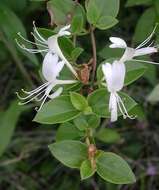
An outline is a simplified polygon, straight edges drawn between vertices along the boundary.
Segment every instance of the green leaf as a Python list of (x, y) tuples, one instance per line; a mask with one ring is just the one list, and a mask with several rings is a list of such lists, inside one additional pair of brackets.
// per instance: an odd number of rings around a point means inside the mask
[(139, 19), (136, 27), (135, 32), (133, 39), (133, 42), (137, 43), (141, 43), (142, 42), (152, 33), (155, 23), (155, 19), (156, 17), (154, 8), (150, 8), (146, 10)]
[(83, 111), (88, 107), (88, 103), (86, 98), (78, 93), (74, 92), (71, 92), (70, 95), (71, 101), (74, 107), (78, 110)]
[(49, 124), (62, 123), (71, 120), (79, 115), (80, 112), (73, 107), (69, 96), (61, 96), (56, 98), (52, 100), (51, 100), (45, 104), (44, 105), (40, 111), (39, 110), (34, 119), (34, 121), (35, 121), (39, 123)]
[(150, 102), (155, 103), (159, 101), (159, 84), (155, 86), (155, 87), (149, 95), (148, 94), (147, 100)]
[(87, 18), (90, 24), (92, 24), (100, 29), (107, 29), (111, 27), (117, 23), (118, 21), (114, 18), (117, 16), (119, 9), (119, 0), (110, 0), (112, 1), (106, 0), (89, 0), (86, 6), (87, 12)]
[(126, 63), (126, 73), (125, 82), (124, 80), (125, 85), (128, 85), (135, 81), (143, 75), (147, 69), (147, 67), (143, 64), (141, 63), (143, 62), (135, 61), (129, 61), (127, 62)]
[(74, 140), (79, 139), (83, 136), (84, 136), (84, 133), (78, 130), (76, 126), (71, 123), (67, 122), (62, 124), (61, 124), (58, 129), (56, 133), (56, 141), (70, 140)]
[(76, 4), (74, 12), (74, 15), (72, 19), (71, 25), (71, 29), (73, 34), (79, 34), (83, 31), (85, 23), (86, 23), (86, 17), (84, 8), (79, 4)]
[[(93, 112), (98, 115), (105, 118), (110, 118), (109, 105), (109, 101), (110, 93), (104, 88), (103, 88), (95, 91), (88, 96), (88, 102), (91, 107)], [(123, 101), (128, 112), (135, 106), (138, 104), (134, 101), (134, 100), (124, 93), (123, 92), (119, 92), (119, 94)], [(120, 112), (119, 115), (121, 115)]]
[(83, 160), (81, 167), (80, 166), (80, 171), (81, 179), (83, 180), (88, 178), (92, 176), (95, 172), (96, 171), (92, 169), (90, 160), (85, 160), (84, 162)]
[(126, 7), (129, 7), (141, 5), (150, 5), (152, 2), (152, 0), (127, 0), (126, 5)]
[(112, 27), (118, 23), (118, 20), (116, 18), (109, 16), (104, 16), (100, 18), (96, 24), (96, 27), (102, 30), (104, 30), (108, 29)]
[(76, 48), (71, 52), (71, 56), (73, 60), (73, 62), (76, 62), (77, 58), (79, 57), (84, 50), (83, 48), (78, 47)]
[(50, 14), (51, 18), (51, 22), (52, 24), (55, 23), (57, 25), (66, 25), (67, 21), (68, 21), (68, 17), (70, 16), (74, 9), (74, 2), (70, 0), (51, 0), (47, 2), (47, 7), (48, 11)]
[(135, 177), (131, 169), (127, 163), (126, 161), (125, 161), (119, 156), (113, 153), (109, 152), (101, 152), (99, 156), (98, 155), (96, 162), (98, 176), (99, 175), (105, 180), (112, 183), (117, 184), (124, 184), (135, 183)]
[[(26, 39), (26, 32), (24, 27), (21, 21), (16, 15), (14, 12), (7, 7), (2, 4), (0, 4), (0, 24), (1, 22), (0, 32), (2, 32), (4, 36), (7, 40), (11, 47), (12, 48), (18, 48), (19, 51), (24, 55), (33, 63), (37, 65), (38, 65), (38, 62), (36, 56), (33, 54), (31, 54), (19, 48), (18, 47), (15, 41), (15, 38), (18, 38), (19, 40), (17, 33), (20, 32)], [(32, 45), (31, 47), (29, 43), (28, 46), (30, 48), (32, 48)]]
[(99, 51), (98, 55), (102, 58), (106, 60), (110, 59), (112, 57), (121, 57), (123, 54), (125, 50), (120, 48), (109, 48), (109, 45), (106, 45), (104, 48)]
[(86, 144), (79, 142), (81, 141), (69, 140), (64, 140), (66, 141), (62, 141), (55, 143), (49, 145), (49, 148), (54, 157), (64, 164), (65, 165), (71, 168), (80, 168), (81, 165), (83, 161), (87, 159), (87, 148)]
[(2, 155), (9, 143), (12, 136), (17, 123), (19, 117), (21, 112), (25, 110), (27, 108), (23, 107), (23, 108), (19, 106), (17, 101), (13, 101), (10, 106), (7, 110), (8, 111), (3, 112), (0, 118), (0, 124), (1, 122), (0, 131), (0, 156)]
[(118, 142), (121, 138), (119, 133), (114, 129), (105, 128), (101, 128), (96, 134), (96, 138), (103, 142), (108, 143), (114, 143)]
[(82, 114), (80, 115), (72, 121), (74, 122), (74, 123), (76, 127), (80, 130), (85, 130), (89, 128), (95, 128), (99, 126), (100, 122), (100, 118), (93, 114), (89, 115), (84, 115)]

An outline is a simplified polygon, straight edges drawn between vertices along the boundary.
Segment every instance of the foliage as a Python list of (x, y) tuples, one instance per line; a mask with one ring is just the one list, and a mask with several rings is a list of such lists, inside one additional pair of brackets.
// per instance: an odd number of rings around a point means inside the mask
[[(111, 63), (115, 60), (120, 58), (123, 53), (121, 49), (109, 49), (106, 37), (113, 36), (123, 36), (136, 45), (145, 40), (159, 20), (159, 6), (158, 1), (146, 0), (122, 0), (87, 0), (83, 1), (63, 0), (29, 0), (15, 0), (15, 3), (5, 0), (0, 6), (0, 54), (2, 86), (7, 86), (1, 91), (2, 105), (0, 112), (1, 125), (0, 130), (0, 165), (2, 169), (0, 173), (0, 186), (4, 189), (41, 189), (45, 188), (49, 190), (56, 189), (106, 189), (110, 190), (117, 189), (152, 189), (157, 190), (158, 181), (156, 164), (159, 156), (156, 150), (158, 146), (158, 130), (157, 126), (158, 118), (158, 111), (150, 103), (158, 102), (157, 66), (145, 64), (141, 61), (126, 61), (126, 77), (124, 83), (124, 92), (118, 92), (129, 114), (137, 116), (137, 120), (127, 121), (121, 119), (122, 115), (118, 109), (119, 121), (114, 124), (110, 123), (109, 97), (110, 93), (103, 84), (102, 64), (106, 62)], [(60, 28), (70, 23), (71, 36), (59, 37), (58, 44), (64, 56), (76, 70), (78, 74), (78, 79), (69, 70), (66, 65), (60, 74), (58, 80), (79, 80), (77, 83), (62, 85), (63, 91), (62, 95), (46, 102), (38, 112), (31, 111), (29, 106), (19, 106), (12, 94), (24, 87), (28, 89), (42, 83), (46, 79), (42, 76), (41, 67), (45, 54), (39, 55), (31, 54), (18, 47), (15, 39), (29, 48), (35, 48), (35, 44), (29, 44), (18, 36), (18, 31), (27, 39), (33, 39), (28, 33), (31, 29), (33, 19), (38, 27), (38, 33), (46, 39), (57, 34)], [(93, 73), (95, 57), (94, 51), (93, 37), (96, 42), (96, 77)], [(158, 60), (158, 56), (150, 57), (146, 56), (142, 58), (149, 61)], [(31, 107), (40, 106), (34, 101)], [(60, 87), (59, 83), (54, 89), (55, 92)], [(136, 29), (133, 36), (131, 28)], [(156, 34), (155, 43), (159, 42)], [(148, 124), (152, 125), (152, 129), (149, 129)]]

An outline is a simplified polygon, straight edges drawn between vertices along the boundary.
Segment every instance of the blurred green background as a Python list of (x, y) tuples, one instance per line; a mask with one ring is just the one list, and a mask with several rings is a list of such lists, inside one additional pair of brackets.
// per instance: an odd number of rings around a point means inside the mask
[[(32, 104), (25, 106), (18, 106), (18, 102), (15, 93), (24, 87), (28, 89), (40, 84), (39, 71), (41, 67), (42, 59), (41, 55), (32, 55), (20, 50), (15, 43), (15, 38), (17, 38), (17, 32), (20, 32), (29, 39), (33, 40), (31, 34), (33, 19), (38, 27), (50, 27), (50, 17), (46, 7), (46, 1), (34, 0), (35, 1), (23, 0), (0, 0), (0, 94), (1, 95), (0, 102), (0, 190), (40, 190), (44, 189), (51, 190), (146, 190), (159, 190), (159, 123), (159, 88), (157, 85), (159, 81), (159, 66), (149, 65), (144, 77), (140, 79), (127, 89), (130, 95), (134, 97), (140, 106), (136, 108), (138, 119), (134, 121), (125, 120), (121, 120), (116, 124), (111, 124), (107, 121), (103, 121), (102, 128), (98, 133), (98, 146), (106, 150), (115, 152), (123, 156), (130, 164), (136, 175), (137, 183), (132, 185), (113, 185), (102, 180), (96, 176), (85, 181), (80, 181), (79, 171), (71, 170), (65, 167), (52, 157), (46, 146), (56, 138), (55, 133), (57, 126), (40, 125), (32, 121), (35, 111)], [(124, 38), (127, 42), (133, 46), (143, 41), (152, 30), (156, 22), (159, 22), (159, 0), (121, 0), (120, 11), (118, 17), (119, 23), (111, 29), (106, 31), (102, 31), (96, 30), (98, 61), (118, 55), (118, 51), (110, 51), (108, 48), (109, 41), (108, 40), (109, 36), (118, 36)], [(80, 61), (84, 62), (86, 58), (91, 57), (91, 49), (88, 36), (78, 38), (78, 44), (86, 49), (86, 52), (80, 57)], [(159, 43), (159, 30), (157, 28), (155, 41)], [(151, 57), (154, 61), (159, 62), (159, 55)], [(84, 0), (78, 2), (83, 4)], [(105, 126), (109, 127), (104, 131)]]

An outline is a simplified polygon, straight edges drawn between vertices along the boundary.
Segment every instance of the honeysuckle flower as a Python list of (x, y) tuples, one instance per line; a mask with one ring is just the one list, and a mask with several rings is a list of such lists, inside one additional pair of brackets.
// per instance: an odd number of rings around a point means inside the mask
[(61, 28), (57, 34), (53, 35), (47, 39), (47, 40), (42, 37), (44, 36), (41, 36), (36, 27), (34, 21), (33, 24), (33, 31), (35, 31), (31, 33), (33, 36), (36, 42), (33, 42), (26, 39), (19, 33), (17, 34), (26, 42), (35, 45), (41, 49), (34, 49), (26, 48), (24, 44), (20, 44), (16, 38), (17, 45), (24, 50), (28, 51), (30, 53), (39, 53), (46, 52), (45, 58), (46, 57), (48, 56), (46, 55), (51, 53), (57, 55), (66, 65), (74, 75), (78, 78), (78, 76), (75, 70), (71, 64), (68, 61), (63, 54), (59, 46), (58, 42), (58, 38), (62, 36), (67, 36), (72, 34), (67, 30), (70, 28), (70, 25), (64, 26), (66, 27)]
[(149, 34), (148, 38), (135, 48), (128, 47), (126, 43), (123, 39), (116, 37), (110, 37), (110, 41), (113, 43), (108, 47), (113, 48), (120, 48), (125, 49), (125, 51), (123, 55), (120, 60), (120, 62), (123, 62), (131, 60), (143, 62), (147, 63), (158, 64), (158, 63), (142, 60), (134, 59), (134, 57), (136, 57), (150, 54), (155, 53), (158, 51), (158, 48), (154, 46), (153, 48), (152, 44), (151, 42), (148, 46), (148, 44), (151, 40), (154, 34), (157, 27), (157, 24), (154, 29), (150, 35)]
[(37, 88), (29, 92), (22, 89), (23, 93), (27, 94), (27, 96), (25, 97), (21, 97), (18, 92), (17, 95), (23, 102), (18, 103), (21, 105), (22, 105), (26, 104), (34, 100), (38, 102), (42, 102), (39, 109), (37, 110), (40, 110), (45, 102), (47, 98), (53, 99), (60, 95), (62, 93), (63, 89), (64, 88), (60, 87), (55, 91), (51, 94), (52, 89), (57, 85), (72, 84), (78, 82), (75, 80), (60, 80), (57, 78), (59, 75), (65, 63), (62, 59), (62, 61), (59, 61), (59, 56), (58, 58), (57, 54), (53, 54), (52, 52), (48, 52), (45, 57), (43, 63), (42, 68), (42, 72), (43, 76), (46, 81), (46, 82)]
[(118, 93), (123, 87), (124, 86), (125, 72), (126, 74), (124, 62), (122, 63), (116, 60), (112, 64), (108, 63), (106, 63), (102, 65), (102, 69), (106, 82), (108, 91), (110, 92), (109, 106), (109, 110), (111, 113), (111, 122), (113, 122), (117, 120), (118, 116), (118, 108), (119, 110), (123, 116), (124, 119), (128, 117), (129, 118), (133, 119), (135, 117), (130, 116), (127, 111), (122, 99), (121, 98)]

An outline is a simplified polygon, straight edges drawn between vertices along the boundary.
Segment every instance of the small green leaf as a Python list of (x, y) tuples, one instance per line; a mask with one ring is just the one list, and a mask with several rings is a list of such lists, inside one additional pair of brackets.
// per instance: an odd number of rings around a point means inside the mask
[(74, 2), (70, 0), (51, 0), (47, 2), (47, 8), (49, 13), (51, 17), (51, 21), (52, 25), (54, 23), (57, 25), (66, 25), (68, 20), (68, 16), (72, 14), (74, 10), (74, 6), (75, 6)]
[(34, 121), (35, 121), (39, 123), (49, 124), (62, 123), (71, 120), (79, 115), (80, 112), (73, 107), (69, 96), (61, 96), (56, 98), (52, 100), (51, 100), (45, 104), (44, 105), (40, 111), (39, 110), (34, 119)]
[(119, 9), (119, 0), (110, 0), (112, 1), (106, 0), (91, 0), (86, 4), (87, 14), (87, 18), (89, 23), (92, 24), (100, 29), (107, 29), (111, 27), (117, 23), (117, 20), (114, 18), (117, 16)]
[(88, 107), (88, 103), (85, 97), (81, 95), (80, 94), (75, 92), (71, 92), (70, 95), (71, 101), (74, 107), (78, 110), (83, 111)]
[(126, 161), (125, 161), (119, 156), (113, 153), (109, 152), (101, 152), (99, 156), (97, 158), (96, 163), (97, 169), (97, 173), (105, 180), (112, 183), (117, 184), (124, 184), (135, 183), (135, 177), (131, 169), (127, 163)]
[(76, 48), (71, 52), (71, 56), (73, 60), (74, 63), (81, 54), (84, 50), (82, 48), (78, 47)]
[(88, 178), (92, 176), (95, 172), (96, 171), (92, 169), (90, 160), (85, 160), (84, 162), (83, 160), (81, 167), (80, 166), (80, 171), (81, 179), (83, 180)]
[[(110, 94), (107, 90), (106, 88), (102, 88), (95, 91), (88, 96), (88, 102), (92, 109), (94, 113), (102, 117), (106, 118), (110, 118), (109, 105), (109, 100)], [(126, 94), (122, 92), (119, 92), (119, 94), (123, 101), (128, 112), (135, 106), (138, 104), (131, 98)], [(120, 112), (119, 115), (121, 115)]]
[(67, 122), (62, 124), (61, 124), (58, 129), (56, 133), (56, 141), (70, 140), (74, 140), (79, 139), (83, 136), (84, 136), (84, 133), (78, 130), (76, 126), (71, 123)]
[(71, 168), (80, 168), (81, 165), (83, 161), (87, 159), (87, 148), (86, 144), (79, 142), (81, 141), (69, 140), (64, 140), (66, 141), (62, 141), (55, 143), (49, 145), (49, 148), (54, 157), (65, 165)]
[(71, 25), (71, 29), (73, 34), (79, 34), (83, 31), (86, 20), (85, 10), (84, 9), (80, 4), (76, 4), (74, 12), (74, 15), (72, 19)]
[(100, 122), (100, 118), (93, 114), (89, 115), (81, 115), (83, 114), (79, 115), (77, 118), (76, 117), (73, 121), (76, 127), (80, 130), (85, 130), (89, 128), (95, 128), (99, 126)]
[(114, 129), (105, 128), (101, 128), (96, 134), (96, 138), (103, 142), (108, 143), (114, 143), (118, 142), (121, 138), (119, 133)]
[(96, 24), (96, 27), (102, 30), (104, 30), (108, 29), (112, 27), (118, 23), (118, 20), (116, 18), (109, 16), (104, 16), (100, 18)]

